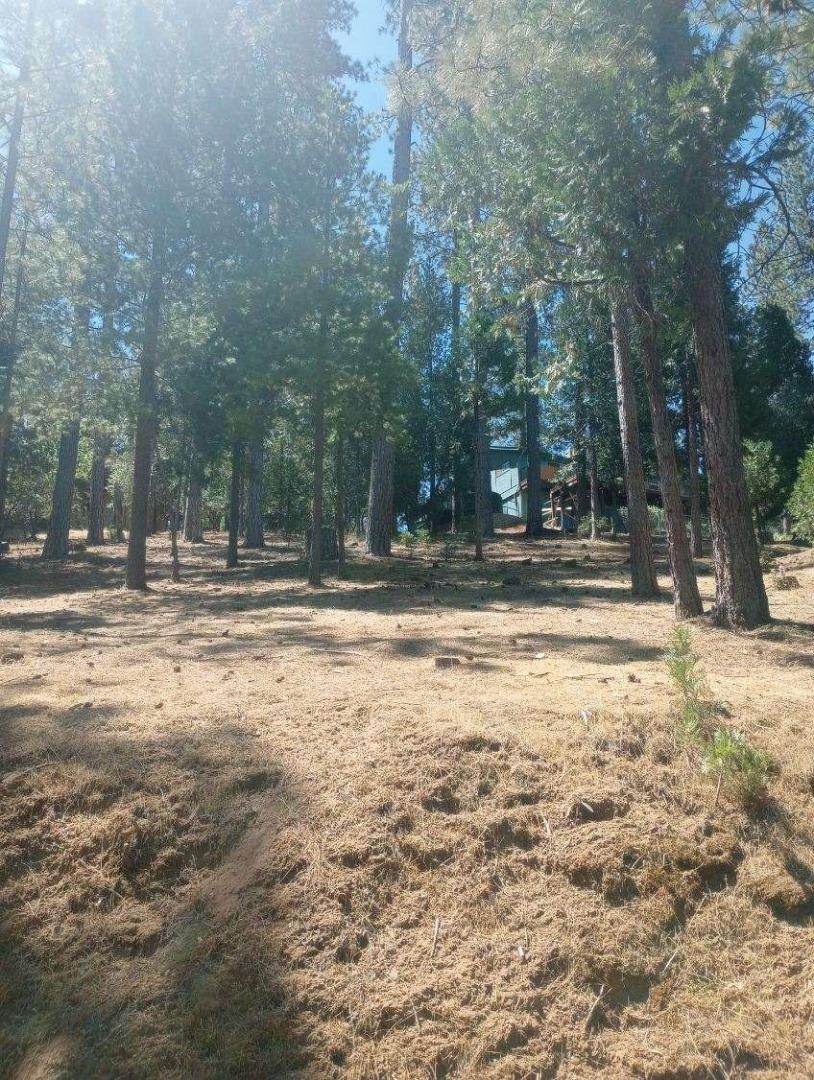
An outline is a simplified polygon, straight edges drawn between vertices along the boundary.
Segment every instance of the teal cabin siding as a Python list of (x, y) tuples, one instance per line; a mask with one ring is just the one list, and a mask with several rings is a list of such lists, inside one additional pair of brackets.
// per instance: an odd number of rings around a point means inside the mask
[(490, 447), (490, 468), (493, 492), (497, 493), (501, 500), (503, 514), (515, 517), (522, 518), (524, 510), (524, 497), (520, 487), (527, 476), (527, 460), (516, 446), (494, 446)]

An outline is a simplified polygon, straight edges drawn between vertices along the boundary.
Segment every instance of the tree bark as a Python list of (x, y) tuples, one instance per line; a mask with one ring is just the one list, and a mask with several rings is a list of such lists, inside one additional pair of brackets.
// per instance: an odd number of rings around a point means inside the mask
[(589, 475), (590, 497), (591, 527), (591, 540), (596, 541), (598, 537), (598, 520), (601, 515), (597, 458), (594, 434), (591, 430), (589, 449)]
[(345, 519), (345, 479), (344, 456), (344, 438), (341, 433), (337, 436), (335, 450), (335, 484), (336, 488), (335, 509), (335, 524), (337, 539), (337, 550), (338, 560), (337, 572), (340, 577), (344, 576), (346, 554)]
[(539, 396), (530, 389), (531, 383), (536, 377), (536, 370), (539, 354), (539, 328), (537, 312), (533, 303), (529, 302), (526, 307), (525, 346), (525, 373), (526, 381), (525, 400), (526, 446), (528, 462), (527, 485), (527, 511), (526, 534), (530, 537), (540, 537), (543, 531), (541, 459), (540, 438), (540, 407)]
[(156, 486), (158, 481), (157, 472), (157, 464), (154, 459), (154, 452), (151, 456), (151, 464), (150, 481), (148, 497), (147, 520), (146, 533), (148, 537), (155, 535), (157, 531), (157, 495)]
[(473, 441), (475, 473), (475, 482), (474, 486), (475, 494), (474, 532), (475, 546), (475, 561), (483, 561), (483, 541), (484, 533), (483, 524), (484, 520), (482, 475), (483, 471), (482, 458), (482, 424), (479, 399), (476, 398), (474, 409)]
[(239, 495), (238, 530), (238, 535), (240, 539), (244, 539), (244, 548), (245, 546), (246, 524), (246, 506), (247, 502), (246, 483), (246, 478), (244, 474), (241, 480)]
[(324, 516), (324, 469), (325, 447), (325, 414), (324, 375), (320, 369), (317, 376), (313, 405), (314, 457), (313, 471), (311, 527), (308, 580), (310, 585), (317, 587), (322, 585), (322, 551)]
[(701, 488), (699, 462), (698, 427), (698, 413), (693, 384), (688, 371), (689, 361), (682, 366), (682, 390), (687, 449), (688, 487), (689, 494), (692, 548), (694, 557), (699, 558), (703, 557), (703, 545), (701, 503)]
[(170, 511), (171, 560), (172, 565), (171, 576), (171, 580), (175, 583), (179, 583), (181, 579), (179, 554), (178, 545), (179, 513), (177, 500), (174, 500)]
[[(453, 534), (459, 534), (463, 527), (463, 500), (460, 451), (460, 428), (454, 434), (454, 440), (452, 446), (452, 489), (451, 512), (452, 520), (451, 525)], [(461, 323), (462, 289), (459, 283), (453, 282), (451, 288), (451, 308), (450, 349), (451, 363), (455, 380), (460, 381), (461, 363)], [(453, 247), (457, 250), (457, 236), (453, 236)]]
[(238, 440), (232, 443), (228, 533), (228, 540), (226, 565), (229, 570), (238, 567), (238, 543), (240, 494), (243, 460), (243, 446)]
[(620, 303), (615, 303), (612, 312), (612, 333), (618, 407), (626, 485), (632, 590), (634, 596), (645, 598), (657, 596), (659, 592), (648, 512), (646, 486), (639, 433), (638, 412), (634, 381), (627, 312)]
[(394, 446), (385, 433), (380, 433), (374, 438), (371, 459), (371, 468), (368, 506), (367, 539), (366, 547), (369, 554), (385, 557), (390, 555), (393, 520)]
[(3, 188), (0, 200), (0, 347), (5, 361), (0, 409), (0, 538), (5, 528), (5, 511), (7, 495), (10, 438), (12, 424), (10, 406), (14, 367), (16, 359), (16, 340), (23, 279), (23, 267), (27, 237), (27, 220), (23, 233), (14, 302), (8, 318), (3, 297), (9, 243), (23, 128), (29, 85), (37, 0), (29, 0), (24, 33), (23, 55), (20, 64), (5, 160)]
[(265, 545), (263, 512), (264, 480), (264, 441), (261, 436), (252, 441), (249, 448), (248, 465), (246, 519), (246, 531), (244, 547), (248, 549), (262, 549)]
[(676, 613), (679, 618), (690, 618), (702, 614), (703, 610), (686, 529), (673, 433), (668, 414), (663, 369), (658, 353), (655, 316), (649, 286), (644, 271), (637, 268), (634, 286), (635, 308), (639, 334), (641, 356), (649, 397), (651, 419), (667, 527), (667, 534)]
[(63, 560), (67, 558), (69, 550), (69, 534), (73, 502), (81, 422), (76, 418), (60, 436), (57, 468), (53, 490), (51, 510), (45, 544), (42, 553), (42, 558), (46, 560)]
[(575, 452), (575, 469), (576, 483), (574, 503), (574, 515), (578, 526), (585, 515), (587, 479), (587, 467), (585, 446), (586, 438), (586, 420), (583, 385), (581, 381), (577, 385), (575, 408), (575, 425), (576, 431)]
[(452, 534), (457, 535), (462, 531), (463, 513), (463, 501), (461, 487), (461, 466), (456, 454), (452, 469), (451, 517), (451, 530)]
[(150, 280), (145, 302), (144, 332), (141, 357), (134, 456), (132, 494), (126, 575), (126, 588), (144, 591), (147, 587), (146, 570), (146, 542), (147, 538), (152, 456), (157, 424), (156, 378), (164, 283), (165, 242), (161, 229), (156, 229), (152, 241)]
[[(389, 304), (387, 315), (397, 338), (403, 314), (404, 284), (410, 254), (409, 215), (413, 117), (410, 105), (402, 101), (398, 114), (394, 148), (391, 207), (388, 247)], [(394, 516), (393, 496), (394, 488), (394, 449), (386, 432), (380, 430), (373, 439), (368, 507), (367, 552), (379, 556), (389, 556)], [(399, 73), (407, 73), (413, 68), (413, 57), (410, 39), (410, 24), (413, 0), (401, 0), (400, 26), (398, 42)]]
[(203, 487), (200, 477), (193, 471), (190, 476), (186, 502), (183, 531), (185, 542), (198, 543), (203, 542)]
[(487, 418), (483, 416), (481, 411), (479, 422), (476, 429), (478, 433), (477, 440), (478, 444), (477, 469), (477, 475), (481, 493), (481, 509), (482, 535), (484, 539), (494, 537), (494, 517), (492, 511), (490, 457), (490, 438)]
[(110, 442), (101, 435), (95, 439), (91, 468), (88, 514), (88, 520), (87, 543), (92, 546), (105, 544), (104, 527), (107, 502), (107, 481), (108, 477), (107, 458), (109, 451)]
[[(410, 202), (409, 188), (412, 168), (412, 144), (413, 116), (411, 107), (405, 96), (399, 106), (394, 146), (388, 251), (389, 299), (388, 317), (394, 329), (397, 333), (403, 317), (404, 285), (410, 254), (409, 208)], [(398, 76), (406, 76), (413, 68), (413, 55), (410, 37), (410, 24), (414, 0), (401, 0), (400, 23), (398, 41)]]
[(722, 301), (718, 259), (702, 236), (690, 235), (686, 245), (686, 260), (696, 344), (696, 359), (700, 388), (706, 472), (708, 481), (716, 586), (715, 619), (722, 625), (747, 629), (769, 622), (770, 615), (745, 479), (739, 419), (737, 409), (730, 350)]
[[(9, 456), (12, 430), (11, 398), (17, 355), (17, 336), (22, 299), (28, 231), (27, 219), (21, 241), (13, 307), (7, 338), (0, 333), (0, 349), (3, 355), (4, 365), (0, 395), (0, 539), (2, 539), (6, 522), (6, 506), (8, 486)], [(3, 303), (0, 299), (0, 310)]]
[(113, 501), (113, 511), (112, 538), (117, 544), (124, 541), (125, 514), (123, 490), (120, 483), (114, 484)]
[[(24, 53), (20, 65), (15, 96), (15, 103), (9, 131), (9, 138), (6, 151), (5, 172), (2, 195), (0, 199), (0, 315), (3, 315), (2, 295), (4, 286), (8, 247), (11, 229), (11, 222), (19, 164), (22, 133), (30, 76), (32, 43), (37, 5), (37, 0), (29, 0), (25, 29)], [(0, 338), (9, 340), (10, 336), (4, 324), (0, 330)]]

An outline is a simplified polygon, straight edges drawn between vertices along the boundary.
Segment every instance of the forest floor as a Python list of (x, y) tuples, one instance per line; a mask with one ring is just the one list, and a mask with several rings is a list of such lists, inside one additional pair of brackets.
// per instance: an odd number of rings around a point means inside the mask
[[(699, 619), (691, 628), (719, 714), (775, 758), (768, 806), (749, 814), (676, 742), (664, 653), (674, 623), (670, 601), (631, 602), (621, 544), (537, 541), (507, 536), (490, 545), (486, 565), (449, 546), (377, 562), (352, 549), (346, 579), (309, 589), (298, 549), (278, 542), (225, 572), (223, 538), (182, 549), (184, 581), (171, 584), (166, 539), (150, 540), (151, 590), (144, 596), (122, 590), (123, 547), (78, 551), (62, 569), (40, 565), (33, 547), (15, 547), (0, 574), (0, 906), (0, 1076), (21, 1080), (104, 1077), (541, 1080), (551, 1078), (814, 1077), (814, 565), (799, 556), (793, 571), (801, 587), (782, 591), (767, 577), (775, 624), (750, 634), (726, 633)], [(700, 583), (709, 602), (714, 584), (706, 561)]]

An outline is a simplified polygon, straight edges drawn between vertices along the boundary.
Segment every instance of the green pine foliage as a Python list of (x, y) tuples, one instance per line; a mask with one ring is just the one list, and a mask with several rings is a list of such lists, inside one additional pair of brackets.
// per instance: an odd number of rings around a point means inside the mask
[(814, 442), (808, 449), (802, 461), (797, 479), (789, 501), (789, 508), (792, 518), (795, 535), (801, 539), (810, 543), (814, 543)]
[(686, 626), (676, 626), (664, 658), (675, 694), (677, 718), (677, 735), (680, 745), (697, 754), (702, 770), (716, 778), (719, 790), (724, 784), (745, 808), (758, 808), (766, 801), (768, 781), (774, 764), (769, 755), (752, 745), (742, 731), (726, 726), (713, 726), (716, 710), (708, 698), (708, 692), (699, 658), (693, 648), (691, 634)]

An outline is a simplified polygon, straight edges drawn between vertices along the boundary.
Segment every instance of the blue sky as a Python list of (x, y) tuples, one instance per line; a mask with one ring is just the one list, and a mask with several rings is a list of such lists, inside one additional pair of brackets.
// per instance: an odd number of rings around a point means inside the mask
[[(367, 111), (376, 112), (386, 104), (387, 92), (382, 70), (393, 61), (396, 51), (395, 42), (389, 33), (381, 31), (385, 20), (383, 0), (356, 0), (357, 13), (351, 33), (344, 38), (343, 44), (348, 53), (355, 59), (370, 67), (369, 82), (356, 87), (358, 101)], [(389, 137), (383, 137), (374, 144), (371, 156), (371, 164), (374, 169), (389, 176), (391, 167)]]

